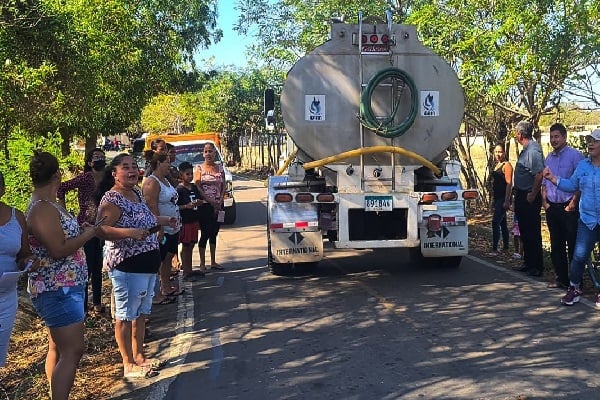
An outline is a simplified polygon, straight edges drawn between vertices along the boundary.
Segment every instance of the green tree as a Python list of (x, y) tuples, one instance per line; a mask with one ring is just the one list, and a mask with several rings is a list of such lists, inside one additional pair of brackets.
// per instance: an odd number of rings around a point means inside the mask
[(264, 89), (282, 81), (281, 75), (269, 69), (261, 70), (231, 71), (222, 71), (216, 76), (212, 78), (198, 94), (199, 110), (196, 119), (196, 131), (213, 131), (222, 132), (227, 155), (232, 160), (238, 163), (242, 161), (239, 148), (240, 136), (250, 136), (251, 133), (264, 131), (263, 102)]
[[(94, 145), (96, 134), (121, 132), (139, 117), (142, 107), (157, 93), (167, 91), (173, 86), (178, 89), (186, 85), (193, 67), (193, 54), (195, 50), (219, 39), (222, 34), (216, 27), (216, 1), (210, 0), (139, 1), (134, 7), (126, 0), (92, 0), (84, 2), (76, 0), (8, 0), (0, 8), (0, 56), (26, 68), (37, 69), (44, 65), (54, 72), (53, 76), (46, 75), (42, 82), (45, 89), (33, 104), (38, 104), (34, 118), (24, 118), (10, 110), (18, 110), (19, 92), (4, 96), (12, 102), (0, 112), (0, 116), (13, 114), (13, 120), (5, 118), (6, 131), (10, 132), (13, 127), (35, 121), (38, 125), (29, 127), (30, 134), (43, 134), (59, 129), (63, 138), (63, 153), (67, 153), (69, 144), (74, 134), (90, 138), (87, 145)], [(18, 90), (17, 84), (8, 89)], [(31, 82), (24, 82), (23, 86), (30, 86)]]
[[(347, 21), (356, 23), (358, 19), (358, 14), (361, 10), (364, 16), (374, 16), (383, 18), (386, 10), (390, 9), (390, 2), (381, 0), (366, 2), (358, 0), (332, 0), (318, 1), (286, 0), (275, 1), (265, 0), (239, 0), (238, 5), (240, 16), (235, 28), (241, 33), (257, 32), (255, 43), (250, 47), (249, 52), (257, 63), (269, 65), (281, 71), (285, 71), (298, 59), (325, 41), (329, 32), (328, 23), (332, 17), (343, 18)], [(395, 19), (399, 20), (403, 17), (404, 11), (398, 9)]]
[[(597, 65), (600, 54), (598, 20), (598, 1), (565, 2), (561, 1), (474, 0), (467, 2), (456, 0), (415, 2), (407, 21), (416, 24), (424, 43), (450, 62), (457, 71), (466, 94), (465, 125), (471, 130), (484, 134), (489, 143), (506, 141), (512, 127), (519, 120), (528, 119), (537, 127), (542, 115), (556, 111), (569, 85), (581, 78), (580, 72), (592, 65)], [(467, 176), (467, 184), (482, 187), (476, 172), (471, 171), (471, 176)], [(468, 163), (468, 150), (459, 141), (459, 150)], [(488, 159), (489, 171), (493, 163), (491, 149)], [(539, 139), (540, 133), (538, 128), (535, 135)]]
[(159, 133), (173, 133), (178, 134), (195, 131), (195, 117), (198, 110), (196, 103), (197, 97), (192, 94), (189, 93), (185, 94), (162, 94), (155, 97), (143, 108), (141, 119), (143, 130), (152, 134)]

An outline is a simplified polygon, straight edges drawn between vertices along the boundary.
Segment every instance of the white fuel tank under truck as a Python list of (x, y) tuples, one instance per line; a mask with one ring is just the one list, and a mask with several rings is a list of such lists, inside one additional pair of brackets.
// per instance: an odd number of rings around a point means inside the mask
[(393, 23), (388, 13), (388, 21), (369, 23), (360, 16), (358, 24), (332, 23), (330, 39), (302, 58), (288, 72), (280, 97), (281, 111), (286, 130), (297, 149), (282, 168), (288, 174), (271, 176), (268, 182), (268, 261), (271, 272), (282, 275), (298, 264), (316, 265), (323, 257), (325, 236), (338, 248), (372, 249), (377, 248), (408, 248), (414, 260), (457, 266), (469, 250), (465, 203), (478, 195), (477, 190), (463, 190), (459, 179), (460, 167), (459, 161), (448, 159), (447, 149), (458, 134), (464, 111), (464, 95), (455, 72), (445, 61), (420, 42), (414, 26)]

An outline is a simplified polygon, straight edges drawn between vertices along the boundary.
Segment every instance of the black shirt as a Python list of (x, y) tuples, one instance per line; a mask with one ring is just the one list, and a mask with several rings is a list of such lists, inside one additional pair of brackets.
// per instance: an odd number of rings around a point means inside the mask
[[(176, 205), (186, 205), (193, 201), (197, 199), (201, 199), (201, 195), (198, 188), (193, 184), (191, 184), (191, 189), (189, 189), (182, 184), (179, 184), (176, 189), (178, 193), (179, 197)], [(180, 214), (182, 219), (182, 223), (189, 223), (199, 221), (198, 207), (188, 209), (180, 209)]]

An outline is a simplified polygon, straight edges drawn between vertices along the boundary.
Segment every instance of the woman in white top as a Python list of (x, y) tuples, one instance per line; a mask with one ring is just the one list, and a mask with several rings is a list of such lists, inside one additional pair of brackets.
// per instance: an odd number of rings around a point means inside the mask
[[(168, 155), (164, 153), (155, 153), (150, 161), (150, 165), (153, 172), (143, 183), (142, 190), (144, 198), (151, 211), (157, 216), (165, 216), (176, 217), (179, 222), (180, 220), (179, 208), (177, 204), (178, 196), (177, 190), (169, 183), (167, 177), (170, 173), (170, 161)], [(163, 227), (158, 238), (160, 244), (161, 264), (159, 272), (160, 282), (160, 289), (156, 291), (154, 301), (155, 304), (163, 302), (166, 296), (168, 297), (180, 295), (184, 291), (170, 286), (170, 276), (172, 260), (178, 249), (178, 235), (181, 223), (175, 228), (168, 226)]]
[[(16, 272), (24, 267), (29, 260), (33, 261), (37, 261), (35, 267), (39, 266), (39, 261), (32, 254), (28, 240), (26, 223), (25, 218), (22, 212), (0, 201), (0, 277), (5, 273)], [(0, 368), (5, 365), (9, 341), (16, 317), (18, 298), (16, 281), (0, 285), (0, 327)], [(5, 186), (4, 177), (0, 171), (0, 198), (5, 194)]]

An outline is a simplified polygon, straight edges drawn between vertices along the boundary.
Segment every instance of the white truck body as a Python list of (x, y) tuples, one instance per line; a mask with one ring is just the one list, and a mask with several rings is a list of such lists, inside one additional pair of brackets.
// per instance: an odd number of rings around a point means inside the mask
[[(457, 266), (468, 251), (468, 235), (464, 202), (477, 196), (476, 190), (462, 190), (459, 177), (460, 163), (447, 159), (446, 150), (457, 135), (462, 118), (464, 101), (462, 89), (452, 68), (417, 40), (415, 27), (390, 23), (366, 25), (333, 24), (330, 40), (299, 60), (289, 72), (281, 94), (281, 109), (286, 128), (297, 149), (297, 155), (284, 176), (271, 176), (268, 182), (268, 235), (269, 265), (273, 273), (283, 273), (293, 266), (306, 263), (313, 265), (323, 257), (323, 238), (327, 237), (335, 248), (373, 249), (378, 248), (408, 248), (421, 262), (430, 261)], [(392, 127), (403, 125), (405, 131), (392, 135), (364, 123), (364, 90), (371, 90), (370, 104), (376, 117), (376, 124), (387, 119)], [(389, 69), (391, 61), (393, 76), (373, 85), (380, 71)], [(402, 79), (415, 82), (411, 85), (403, 85)]]

